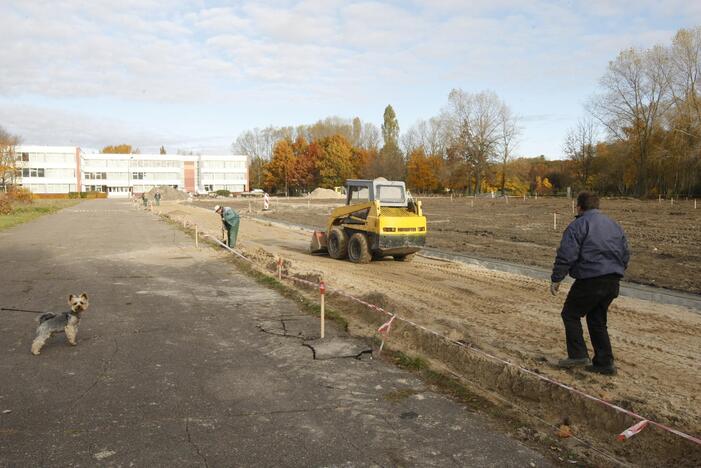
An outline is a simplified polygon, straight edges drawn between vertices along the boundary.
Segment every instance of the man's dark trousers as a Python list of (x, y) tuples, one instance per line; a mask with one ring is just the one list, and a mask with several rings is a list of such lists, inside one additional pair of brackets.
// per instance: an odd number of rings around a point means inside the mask
[(565, 327), (568, 357), (573, 359), (584, 358), (588, 357), (580, 318), (585, 316), (594, 351), (593, 364), (598, 367), (609, 367), (613, 365), (613, 355), (607, 329), (607, 311), (610, 304), (619, 295), (619, 288), (620, 276), (613, 274), (588, 279), (576, 280), (571, 288), (566, 300), (561, 314)]

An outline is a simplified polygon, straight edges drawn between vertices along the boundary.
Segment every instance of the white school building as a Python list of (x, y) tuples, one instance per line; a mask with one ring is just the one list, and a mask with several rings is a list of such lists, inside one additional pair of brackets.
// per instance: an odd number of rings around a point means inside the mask
[(191, 193), (201, 193), (222, 190), (238, 193), (249, 190), (247, 157), (243, 155), (184, 155), (87, 153), (76, 147), (62, 147), (21, 145), (14, 149), (20, 173), (16, 183), (36, 194), (56, 194), (86, 191), (106, 192), (109, 197), (127, 197), (132, 193), (146, 192), (157, 186), (169, 186)]

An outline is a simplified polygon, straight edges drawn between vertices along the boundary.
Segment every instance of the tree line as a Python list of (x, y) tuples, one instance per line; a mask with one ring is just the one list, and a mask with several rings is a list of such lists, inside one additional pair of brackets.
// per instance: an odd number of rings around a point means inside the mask
[[(657, 45), (648, 49), (630, 48), (622, 51), (609, 64), (599, 83), (599, 90), (586, 105), (587, 114), (568, 132), (564, 147), (565, 152), (574, 163), (574, 176), (579, 185), (602, 192), (643, 197), (653, 195), (674, 195), (691, 196), (701, 194), (701, 97), (698, 90), (701, 77), (701, 27), (678, 30), (670, 45)], [(599, 141), (599, 128), (604, 130), (606, 139)]]
[(585, 115), (568, 131), (562, 144), (566, 160), (547, 160), (544, 155), (532, 157), (514, 157), (522, 131), (518, 117), (492, 90), (472, 93), (459, 89), (452, 90), (438, 115), (416, 123), (401, 135), (397, 117), (390, 104), (386, 107), (381, 127), (359, 120), (330, 117), (310, 125), (256, 129), (242, 132), (233, 144), (233, 152), (250, 155), (250, 186), (287, 194), (303, 193), (317, 187), (332, 187), (351, 177), (401, 179), (413, 190), (425, 193), (446, 191), (475, 194), (491, 191), (516, 195), (528, 193), (551, 194), (574, 190), (588, 189), (609, 195), (634, 195), (640, 197), (662, 195), (692, 196), (701, 194), (701, 99), (698, 88), (701, 71), (701, 27), (679, 30), (669, 46), (658, 45), (648, 49), (626, 49), (610, 62), (599, 82), (599, 90), (585, 106)]

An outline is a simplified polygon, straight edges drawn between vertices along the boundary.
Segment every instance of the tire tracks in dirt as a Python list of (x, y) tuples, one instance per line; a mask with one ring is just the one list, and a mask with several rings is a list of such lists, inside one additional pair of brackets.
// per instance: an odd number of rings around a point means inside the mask
[[(305, 277), (321, 274), (330, 287), (344, 290), (358, 297), (378, 293), (387, 299), (389, 309), (418, 323), (457, 339), (462, 339), (496, 355), (596, 395), (605, 395), (607, 399), (633, 402), (635, 411), (670, 422), (697, 434), (701, 428), (701, 405), (696, 396), (701, 374), (701, 315), (682, 307), (657, 304), (631, 298), (618, 298), (612, 306), (609, 315), (609, 329), (619, 371), (615, 379), (555, 369), (545, 363), (543, 357), (551, 362), (565, 355), (564, 333), (560, 313), (566, 290), (557, 297), (550, 296), (545, 281), (473, 266), (420, 257), (408, 264), (387, 260), (361, 265), (306, 254), (309, 240), (306, 232), (244, 219), (239, 237), (243, 246), (252, 252), (260, 249), (274, 256), (281, 255), (289, 264), (290, 272)], [(219, 233), (219, 221), (213, 213), (192, 206), (178, 205), (176, 209), (214, 235)]]

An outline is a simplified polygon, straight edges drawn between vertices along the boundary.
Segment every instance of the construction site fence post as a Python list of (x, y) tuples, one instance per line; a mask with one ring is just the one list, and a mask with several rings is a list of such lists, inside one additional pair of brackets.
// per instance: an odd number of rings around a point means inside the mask
[(320, 298), (320, 337), (321, 339), (325, 338), (325, 284), (322, 279), (319, 284)]

